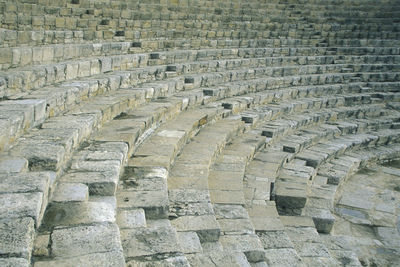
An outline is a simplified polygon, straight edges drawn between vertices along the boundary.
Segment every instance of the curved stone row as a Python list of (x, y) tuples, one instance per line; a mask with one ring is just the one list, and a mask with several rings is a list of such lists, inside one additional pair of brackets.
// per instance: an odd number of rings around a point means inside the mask
[[(358, 221), (347, 214), (369, 214), (369, 209), (361, 210), (342, 197), (350, 192), (354, 172), (369, 162), (398, 159), (399, 125), (399, 66), (398, 3), (394, 1), (291, 1), (150, 1), (35, 1), (0, 1), (0, 79), (0, 240), (0, 266), (228, 266), (277, 266), (354, 265), (367, 264), (364, 250), (375, 237), (385, 244), (377, 246), (388, 253), (396, 252), (397, 246), (388, 236), (395, 235), (394, 227), (378, 223), (376, 236), (351, 243), (342, 227)], [(358, 245), (357, 249), (351, 250), (350, 243)]]

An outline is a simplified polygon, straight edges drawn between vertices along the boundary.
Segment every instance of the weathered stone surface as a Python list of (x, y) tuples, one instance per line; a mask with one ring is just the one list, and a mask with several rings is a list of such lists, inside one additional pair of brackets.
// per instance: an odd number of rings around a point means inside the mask
[(167, 193), (166, 191), (126, 191), (119, 191), (117, 194), (117, 199), (118, 205), (120, 209), (135, 209), (140, 208), (145, 209), (146, 217), (150, 219), (158, 219), (167, 218), (167, 214), (169, 209), (169, 205)]
[(206, 254), (195, 254), (187, 255), (188, 260), (191, 266), (216, 266), (214, 267), (221, 266), (250, 266), (246, 259), (245, 254), (236, 252), (235, 253), (223, 252), (219, 252), (214, 252)]
[(59, 183), (56, 188), (56, 189), (53, 194), (52, 201), (55, 202), (81, 202), (88, 201), (89, 194), (87, 186), (83, 184), (77, 183)]
[(121, 251), (112, 251), (110, 252), (106, 252), (87, 254), (89, 255), (76, 256), (66, 259), (56, 259), (48, 261), (39, 261), (35, 262), (34, 267), (45, 267), (58, 266), (62, 267), (75, 266), (95, 266), (104, 267), (125, 266), (125, 260)]
[(43, 192), (34, 192), (32, 193), (20, 193), (0, 194), (0, 219), (7, 219), (25, 217), (29, 217), (34, 218), (35, 222), (38, 224), (41, 219), (42, 215)]
[(22, 193), (37, 192), (41, 192), (46, 196), (49, 189), (51, 178), (51, 173), (47, 172), (33, 172), (29, 173), (18, 173), (0, 174), (0, 193)]
[(116, 189), (119, 178), (119, 170), (112, 170), (114, 171), (96, 172), (71, 172), (65, 175), (60, 178), (60, 182), (71, 183), (79, 183), (86, 184), (88, 187), (90, 195), (110, 196), (115, 194)]
[(117, 222), (120, 229), (130, 228), (145, 227), (146, 227), (146, 223), (145, 212), (143, 209), (134, 209), (130, 210), (122, 210), (118, 211), (117, 216)]
[(289, 248), (293, 248), (293, 245), (285, 231), (281, 230), (277, 231), (271, 231), (261, 232), (257, 233), (258, 236), (262, 244), (265, 249), (270, 249)]
[(15, 266), (26, 267), (30, 266), (30, 262), (26, 259), (22, 258), (18, 258), (13, 257), (9, 258), (0, 258), (0, 265), (6, 267), (13, 267)]
[(45, 214), (44, 221), (44, 226), (47, 228), (51, 228), (57, 226), (70, 226), (84, 224), (95, 223), (110, 222), (115, 222), (115, 209), (109, 203), (99, 202), (74, 202), (72, 203), (51, 203), (48, 207)]
[(50, 252), (49, 253), (50, 247), (49, 248), (50, 240), (50, 234), (40, 234), (36, 236), (34, 244), (33, 253), (34, 256), (42, 256), (44, 257), (49, 256)]
[(171, 221), (171, 224), (179, 231), (192, 231), (197, 233), (199, 237), (201, 242), (207, 242), (218, 241), (219, 236), (220, 232), (220, 228), (214, 216), (208, 215), (202, 216), (183, 216), (178, 218)]
[(267, 266), (304, 266), (301, 259), (298, 255), (294, 249), (288, 248), (281, 248), (277, 249), (270, 249), (266, 250), (266, 257), (268, 261), (269, 265)]
[(224, 205), (216, 204), (214, 205), (213, 205), (216, 218), (219, 219), (245, 219), (249, 217), (247, 212), (245, 208), (243, 206), (237, 205)]
[(202, 253), (202, 248), (198, 235), (194, 232), (177, 232), (177, 240), (183, 253), (187, 254), (188, 253)]
[(219, 240), (223, 246), (227, 251), (243, 252), (246, 256), (249, 262), (257, 262), (265, 260), (265, 252), (257, 236), (253, 234), (254, 235), (229, 235), (221, 236)]
[(122, 249), (119, 237), (120, 236), (118, 227), (114, 224), (101, 224), (96, 225), (72, 227), (72, 228), (55, 229), (51, 236), (51, 244), (52, 254), (56, 257), (70, 257), (81, 256), (94, 253), (117, 251), (121, 252)]
[(29, 169), (28, 168), (28, 162), (25, 158), (19, 157), (0, 157), (0, 173), (17, 173), (24, 172)]
[[(23, 258), (29, 262), (31, 257), (31, 253), (33, 246), (35, 231), (34, 220), (29, 217), (25, 217), (27, 218), (1, 220), (0, 223), (0, 252), (2, 256), (9, 257), (19, 257)], [(14, 259), (4, 263), (7, 266), (6, 264), (11, 264), (12, 262), (24, 264), (26, 263), (21, 259)]]
[(171, 227), (163, 225), (158, 226), (156, 225), (151, 225), (147, 228), (125, 229), (121, 229), (121, 239), (125, 257), (128, 258), (134, 258), (146, 256), (150, 256), (160, 254), (175, 254), (179, 252), (176, 233)]
[(185, 256), (176, 256), (176, 257), (172, 257), (162, 260), (141, 261), (137, 260), (132, 260), (127, 262), (127, 266), (130, 267), (158, 267), (156, 266), (165, 267), (188, 267), (190, 266)]

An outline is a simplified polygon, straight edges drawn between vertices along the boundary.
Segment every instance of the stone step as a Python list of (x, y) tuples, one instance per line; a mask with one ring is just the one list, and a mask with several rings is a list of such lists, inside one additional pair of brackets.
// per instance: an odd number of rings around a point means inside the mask
[(188, 262), (181, 251), (182, 250), (179, 245), (179, 236), (168, 220), (147, 220), (147, 227), (138, 227), (127, 229), (121, 229), (121, 238), (125, 259), (128, 265), (141, 266), (147, 266), (146, 262), (150, 262), (150, 264), (170, 265), (179, 266), (189, 266)]
[(76, 226), (68, 228), (57, 228), (53, 230), (52, 234), (48, 236), (47, 244), (51, 244), (51, 256), (55, 257), (49, 261), (43, 261), (39, 260), (34, 263), (34, 266), (65, 266), (69, 264), (84, 265), (91, 264), (98, 266), (125, 266), (125, 262), (123, 256), (119, 229), (115, 223), (103, 223), (101, 224)]
[[(334, 200), (339, 186), (344, 184), (348, 177), (356, 172), (360, 167), (361, 160), (353, 151), (323, 164), (318, 171), (318, 175), (314, 180), (308, 193), (307, 202), (302, 214), (313, 218), (317, 231), (323, 233), (329, 233), (332, 229), (335, 219), (332, 213), (334, 209)], [(398, 145), (394, 146), (391, 150), (388, 146), (376, 145), (378, 146), (372, 150), (376, 153), (365, 153), (365, 150), (369, 150), (369, 148), (364, 148), (355, 151), (362, 151), (365, 157), (364, 161), (374, 161), (378, 150), (382, 153), (383, 158), (392, 156), (397, 153)], [(336, 177), (337, 181), (334, 185), (329, 184), (330, 177)], [(353, 156), (346, 155), (348, 154), (353, 155)]]
[(318, 233), (315, 228), (313, 221), (310, 217), (294, 216), (280, 216), (282, 222), (283, 222), (285, 231), (294, 245), (294, 247), (298, 254), (301, 258), (303, 263), (307, 266), (317, 265), (332, 266), (338, 266), (338, 262), (334, 259), (325, 245), (320, 238)]

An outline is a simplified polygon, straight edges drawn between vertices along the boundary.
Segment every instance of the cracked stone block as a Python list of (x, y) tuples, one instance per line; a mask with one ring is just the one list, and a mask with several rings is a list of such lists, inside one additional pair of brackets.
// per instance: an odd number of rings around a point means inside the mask
[(94, 253), (117, 251), (122, 253), (122, 249), (119, 237), (120, 235), (119, 230), (116, 224), (100, 224), (96, 225), (80, 226), (75, 227), (55, 229), (51, 235), (51, 243), (52, 255), (56, 257), (72, 257), (81, 256)]

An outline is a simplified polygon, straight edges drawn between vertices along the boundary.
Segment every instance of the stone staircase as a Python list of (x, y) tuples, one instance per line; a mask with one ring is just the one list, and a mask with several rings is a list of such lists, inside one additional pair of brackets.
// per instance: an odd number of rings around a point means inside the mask
[[(393, 0), (336, 0), (200, 1), (178, 0), (130, 1), (112, 0), (95, 1), (79, 0), (0, 0), (0, 266), (343, 266), (373, 266), (377, 264), (396, 264), (394, 255), (400, 253), (400, 245), (387, 237), (400, 235), (394, 224), (374, 218), (381, 216), (397, 217), (400, 212), (376, 205), (372, 211), (345, 199), (354, 185), (353, 176), (371, 166), (396, 163), (400, 153), (400, 55), (400, 4)], [(396, 167), (382, 167), (386, 175), (396, 175)], [(365, 249), (374, 247), (373, 258), (368, 258)], [(361, 228), (371, 236), (360, 239)], [(398, 205), (395, 186), (391, 194)]]

